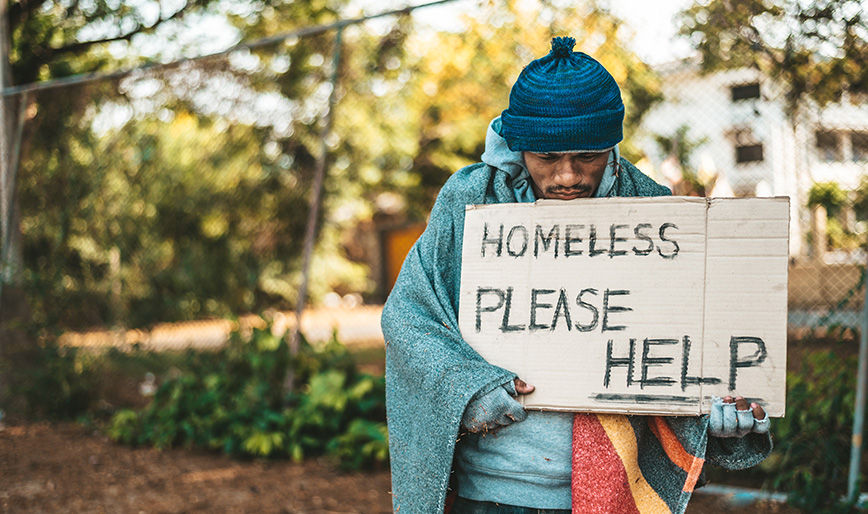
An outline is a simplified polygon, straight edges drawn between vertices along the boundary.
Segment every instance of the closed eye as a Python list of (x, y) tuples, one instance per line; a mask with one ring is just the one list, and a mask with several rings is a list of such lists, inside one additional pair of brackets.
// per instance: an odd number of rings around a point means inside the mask
[(578, 159), (585, 162), (590, 162), (594, 161), (599, 158), (599, 153), (581, 153), (577, 155)]
[(534, 153), (533, 155), (537, 158), (544, 161), (554, 161), (559, 159), (560, 155), (559, 154), (551, 153)]

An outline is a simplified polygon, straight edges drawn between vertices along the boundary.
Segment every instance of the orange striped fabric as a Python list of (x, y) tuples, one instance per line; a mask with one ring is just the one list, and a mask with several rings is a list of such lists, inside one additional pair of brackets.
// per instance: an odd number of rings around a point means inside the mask
[(688, 476), (683, 487), (683, 492), (692, 492), (703, 468), (704, 459), (692, 455), (685, 450), (671, 428), (663, 417), (656, 416), (648, 417), (648, 423), (652, 432), (661, 444), (668, 458), (688, 474)]

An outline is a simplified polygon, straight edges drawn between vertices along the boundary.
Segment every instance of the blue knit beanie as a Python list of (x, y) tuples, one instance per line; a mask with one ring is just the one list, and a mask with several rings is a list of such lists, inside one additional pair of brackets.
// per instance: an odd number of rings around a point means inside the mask
[(618, 86), (609, 72), (597, 61), (584, 53), (572, 51), (576, 40), (571, 37), (557, 37), (552, 40), (550, 54), (533, 61), (525, 67), (510, 92), (509, 108), (502, 113), (502, 135), (511, 151), (554, 152), (581, 151), (602, 151), (613, 147), (623, 139), (624, 107)]

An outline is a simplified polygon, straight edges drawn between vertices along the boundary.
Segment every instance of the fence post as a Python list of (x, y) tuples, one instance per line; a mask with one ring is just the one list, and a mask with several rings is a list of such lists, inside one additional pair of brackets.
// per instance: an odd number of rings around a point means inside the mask
[[(316, 162), (316, 166), (303, 250), (302, 273), (301, 283), (299, 287), (295, 313), (295, 324), (291, 330), (290, 341), (290, 355), (294, 358), (299, 350), (301, 317), (306, 306), (306, 300), (309, 278), (310, 262), (315, 241), (317, 220), (319, 215), (324, 177), (327, 164), (328, 147), (327, 140), (332, 128), (333, 112), (336, 102), (336, 92), (338, 84), (343, 25), (339, 25), (336, 32), (330, 83), (332, 87), (328, 101), (328, 110), (325, 117), (325, 122), (320, 135), (321, 141), (321, 151)], [(291, 390), (294, 379), (294, 369), (291, 364), (284, 386), (284, 390)]]
[[(2, 297), (2, 285), (11, 281), (11, 263), (7, 260), (7, 256), (15, 257), (17, 252), (11, 250), (13, 243), (11, 220), (14, 216), (15, 194), (12, 156), (14, 143), (13, 134), (13, 112), (14, 97), (1, 96), (0, 101), (0, 224), (0, 281), (0, 297)], [(12, 84), (11, 71), (9, 63), (10, 37), (7, 22), (8, 12), (8, 0), (0, 0), (0, 88), (6, 89)]]
[[(865, 292), (861, 320), (860, 341), (857, 383), (853, 429), (851, 441), (851, 454), (848, 481), (848, 499), (855, 501), (859, 495), (858, 487), (861, 461), (865, 411), (866, 389), (868, 385), (868, 280), (865, 280)], [(864, 272), (868, 274), (868, 264)]]

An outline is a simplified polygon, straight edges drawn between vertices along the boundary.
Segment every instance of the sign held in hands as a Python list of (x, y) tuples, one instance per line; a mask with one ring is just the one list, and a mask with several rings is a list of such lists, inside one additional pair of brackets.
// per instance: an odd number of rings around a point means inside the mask
[(712, 199), (689, 197), (542, 200), (535, 203), (468, 206), (465, 219), (459, 322), (464, 339), (489, 362), (509, 370), (537, 388), (533, 393), (518, 397), (530, 409), (657, 414), (696, 414), (709, 412), (712, 396), (740, 395), (763, 406), (770, 416), (784, 416), (785, 398), (789, 199), (785, 198)]

